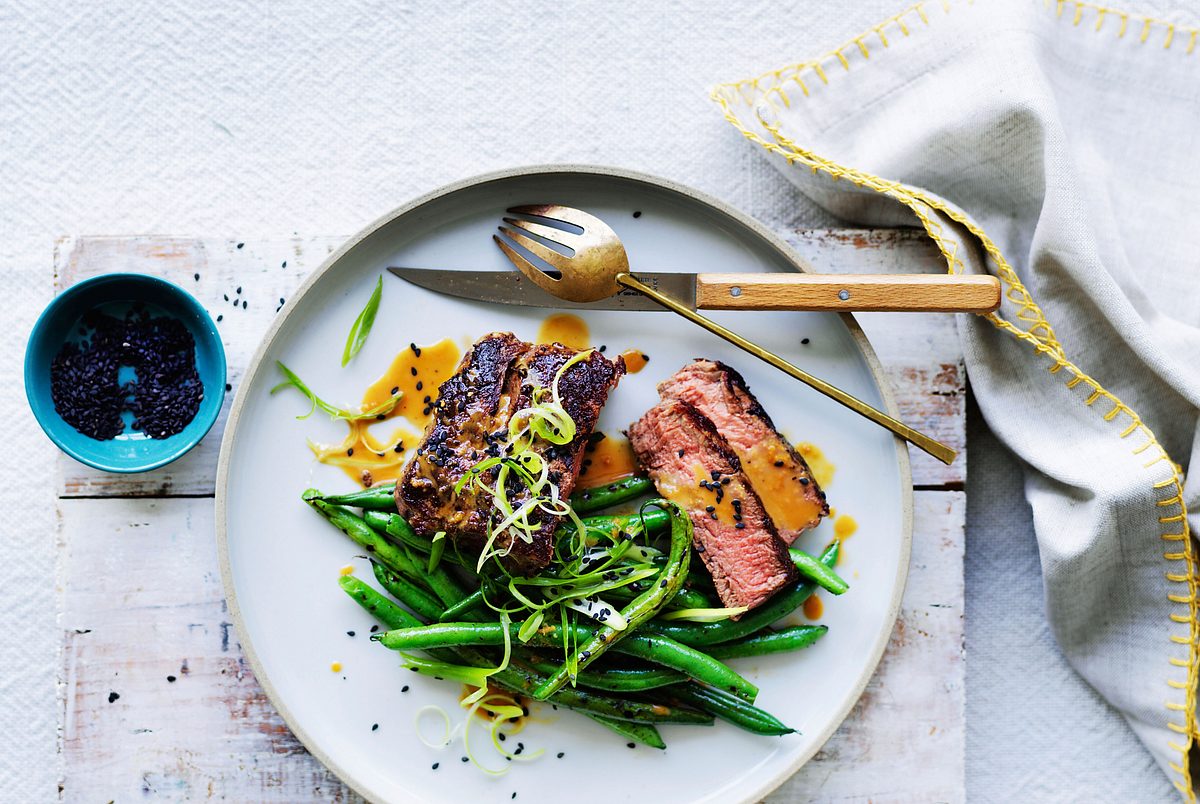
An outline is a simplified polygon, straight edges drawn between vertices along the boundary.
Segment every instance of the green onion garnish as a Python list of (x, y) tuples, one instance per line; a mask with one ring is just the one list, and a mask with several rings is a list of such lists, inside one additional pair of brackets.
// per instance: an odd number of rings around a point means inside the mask
[(284, 375), (286, 379), (271, 389), (270, 394), (274, 394), (287, 387), (294, 387), (310, 400), (312, 406), (308, 412), (295, 418), (300, 419), (305, 419), (318, 409), (324, 411), (333, 419), (338, 420), (355, 421), (375, 418), (381, 415), (385, 415), (391, 411), (399, 401), (400, 394), (395, 395), (379, 405), (369, 410), (356, 413), (337, 407), (323, 400), (314, 393), (299, 377), (280, 361), (276, 361), (276, 365)]
[(366, 305), (355, 320), (349, 332), (342, 356), (341, 364), (344, 368), (361, 349), (364, 344), (373, 325), (380, 303), (382, 291), (382, 276), (380, 276), (376, 286)]

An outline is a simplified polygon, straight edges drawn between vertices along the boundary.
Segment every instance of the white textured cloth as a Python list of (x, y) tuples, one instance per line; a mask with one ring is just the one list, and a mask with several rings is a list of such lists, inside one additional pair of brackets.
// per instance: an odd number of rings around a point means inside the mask
[(1196, 730), (1196, 567), (1186, 512), (1196, 507), (1197, 484), (1183, 482), (1195, 448), (1200, 387), (1200, 265), (1193, 242), (1200, 220), (1191, 185), (1200, 163), (1200, 92), (1196, 27), (1175, 16), (1143, 17), (1085, 3), (947, 0), (913, 7), (819, 58), (717, 90), (716, 98), (742, 132), (771, 152), (783, 170), (816, 202), (841, 217), (868, 225), (921, 224), (940, 245), (953, 272), (996, 272), (1005, 284), (1005, 303), (995, 317), (959, 317), (971, 383), (988, 426), (1021, 462), (1039, 550), (1048, 622), (1066, 659), (1126, 720), (1183, 797), (1195, 798), (1188, 755)]

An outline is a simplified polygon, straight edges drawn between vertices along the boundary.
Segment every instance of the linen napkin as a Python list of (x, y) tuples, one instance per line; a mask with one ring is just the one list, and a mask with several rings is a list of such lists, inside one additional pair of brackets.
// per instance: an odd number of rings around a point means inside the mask
[(1200, 205), (1192, 194), (1200, 158), (1200, 28), (1182, 18), (1147, 16), (1083, 2), (1028, 0), (947, 0), (914, 5), (824, 55), (714, 90), (713, 97), (734, 127), (766, 151), (804, 192), (839, 217), (867, 226), (918, 225), (936, 242), (951, 273), (994, 272), (1004, 284), (1004, 305), (992, 316), (958, 316), (972, 389), (989, 426), (1021, 462), (1043, 569), (1046, 613), (1066, 660), (1124, 717), (1186, 801), (1196, 797), (1189, 752), (1197, 733), (1197, 570), (1188, 512), (1197, 508), (1197, 481), (1184, 479), (1197, 449), (1197, 409), (1200, 404), (1200, 258), (1193, 240), (1200, 234)]

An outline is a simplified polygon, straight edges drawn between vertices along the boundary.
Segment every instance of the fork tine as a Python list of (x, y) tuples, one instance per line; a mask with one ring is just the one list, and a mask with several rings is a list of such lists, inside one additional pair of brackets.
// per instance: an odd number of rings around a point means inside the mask
[(502, 238), (494, 234), (493, 239), (503, 252), (520, 272), (536, 284), (549, 292), (553, 292), (553, 286), (559, 281), (531, 262), (526, 257), (515, 250)]
[(542, 224), (510, 217), (504, 217), (503, 221), (508, 224), (525, 230), (542, 238), (571, 249), (569, 244), (562, 241), (574, 238), (578, 238), (579, 236), (569, 232)]
[(574, 208), (558, 205), (525, 205), (508, 209), (509, 213), (528, 215), (562, 221), (572, 224), (585, 230), (592, 229), (610, 230), (607, 224), (590, 214)]
[[(533, 238), (523, 233), (501, 225), (498, 229), (516, 243), (561, 272), (567, 271), (571, 259), (562, 254), (549, 248)], [(542, 273), (540, 269), (535, 269)]]

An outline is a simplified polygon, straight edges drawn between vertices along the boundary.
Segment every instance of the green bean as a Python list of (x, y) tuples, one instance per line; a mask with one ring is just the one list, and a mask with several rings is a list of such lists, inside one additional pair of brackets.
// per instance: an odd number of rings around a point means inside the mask
[(756, 734), (778, 736), (796, 732), (769, 713), (743, 701), (737, 697), (719, 690), (692, 683), (688, 683), (669, 688), (665, 691), (681, 701), (711, 714), (743, 729)]
[(385, 626), (391, 629), (418, 627), (423, 624), (419, 619), (390, 600), (361, 580), (352, 575), (338, 577), (341, 588), (366, 610), (373, 615)]
[(331, 504), (343, 505), (367, 510), (396, 511), (396, 504), (394, 496), (395, 482), (378, 484), (358, 491), (343, 494), (327, 495), (315, 489), (310, 489), (304, 492), (304, 500), (319, 499)]
[(579, 490), (571, 495), (569, 502), (576, 513), (581, 515), (604, 509), (636, 498), (653, 491), (655, 487), (652, 481), (641, 475), (617, 480), (607, 485)]
[(371, 563), (376, 580), (390, 594), (414, 612), (427, 620), (437, 620), (445, 605), (427, 592), (391, 570), (380, 561), (372, 559)]
[(753, 636), (736, 641), (706, 647), (706, 652), (715, 658), (724, 659), (763, 655), (797, 650), (812, 645), (828, 631), (828, 626), (802, 625), (775, 630), (767, 629)]
[[(623, 532), (634, 534), (644, 533), (651, 535), (665, 531), (670, 525), (670, 515), (663, 508), (647, 506), (643, 512), (619, 515), (599, 515), (586, 517), (581, 520), (588, 530), (604, 532), (613, 536)], [(560, 528), (559, 536), (572, 531)]]
[(319, 499), (308, 499), (309, 504), (328, 519), (336, 527), (394, 571), (415, 580), (421, 579), (424, 569), (404, 551), (378, 534), (361, 518), (345, 507), (332, 505)]
[(643, 744), (658, 749), (665, 749), (666, 745), (656, 728), (652, 724), (634, 723), (613, 719), (590, 713), (584, 713), (599, 724), (608, 728), (621, 736), (634, 742)]
[[(637, 632), (613, 644), (613, 650), (676, 670), (693, 679), (734, 693), (745, 700), (754, 701), (758, 688), (722, 663), (703, 653), (661, 635)], [(433, 648), (462, 646), (501, 645), (505, 640), (500, 622), (461, 623), (439, 623), (418, 627), (407, 627), (373, 635), (372, 639), (393, 650), (425, 650)], [(530, 646), (561, 648), (565, 631), (577, 643), (582, 643), (596, 633), (590, 626), (575, 624), (566, 630), (559, 624), (550, 623), (541, 627), (529, 640)], [(517, 642), (520, 623), (511, 623), (510, 639)]]
[[(578, 673), (577, 682), (580, 686), (612, 692), (639, 692), (681, 683), (687, 680), (686, 676), (674, 670), (655, 668), (624, 668), (608, 667), (601, 670), (588, 670)], [(536, 659), (526, 659), (530, 666), (544, 674), (551, 673), (558, 669), (558, 664)]]
[(793, 563), (801, 573), (824, 589), (835, 595), (841, 595), (849, 589), (849, 584), (835, 572), (831, 566), (827, 566), (811, 555), (797, 548), (793, 547), (788, 550)]
[[(549, 700), (553, 704), (613, 719), (636, 720), (640, 722), (669, 722), (703, 724), (711, 724), (711, 717), (690, 710), (603, 696), (580, 690), (562, 690)], [(341, 576), (338, 581), (344, 591), (388, 628), (409, 628), (422, 626), (418, 619), (354, 576)], [(510, 664), (510, 668), (495, 673), (488, 679), (517, 693), (526, 693), (542, 681), (542, 677)], [(425, 650), (439, 661), (453, 663), (464, 661), (474, 666), (483, 667), (488, 665), (487, 658), (475, 650), (461, 647), (455, 650), (433, 648)]]
[[(713, 608), (718, 605), (705, 595), (695, 590), (684, 587), (664, 605), (664, 609), (707, 608)], [(638, 594), (647, 590), (648, 584), (644, 582), (635, 582), (627, 585), (605, 591), (602, 596), (607, 600), (619, 602), (627, 602), (633, 599)]]
[(657, 582), (622, 609), (621, 614), (628, 625), (619, 631), (607, 625), (601, 625), (597, 631), (579, 644), (571, 661), (565, 663), (532, 693), (535, 699), (543, 700), (568, 682), (576, 671), (585, 669), (612, 646), (634, 631), (644, 622), (648, 620), (682, 589), (689, 565), (693, 529), (690, 517), (674, 503), (665, 500), (662, 504), (671, 513), (671, 541), (668, 562), (656, 578)]
[(382, 537), (362, 518), (347, 508), (330, 504), (318, 499), (309, 499), (310, 505), (327, 517), (331, 522), (393, 571), (419, 583), (423, 582), (445, 605), (452, 605), (466, 595), (442, 567), (431, 573), (399, 547)]
[(430, 618), (431, 619), (445, 622), (460, 619), (462, 615), (475, 610), (485, 603), (483, 590), (481, 588), (472, 592), (457, 603), (447, 608), (442, 612)]
[[(666, 636), (683, 644), (695, 647), (705, 647), (746, 637), (786, 616), (804, 603), (817, 588), (815, 583), (802, 580), (775, 595), (759, 607), (745, 614), (738, 621), (730, 620), (700, 624), (688, 624), (654, 621), (645, 624), (643, 630)], [(828, 567), (834, 566), (840, 543), (836, 541), (829, 545), (820, 557), (821, 563)]]
[[(603, 695), (577, 688), (565, 688), (557, 693), (550, 700), (553, 704), (575, 709), (583, 709), (615, 719), (643, 723), (673, 723), (697, 725), (712, 725), (712, 715), (691, 708)], [(495, 673), (488, 679), (527, 696), (538, 685), (544, 681), (544, 677), (517, 661), (511, 661), (507, 669)]]

